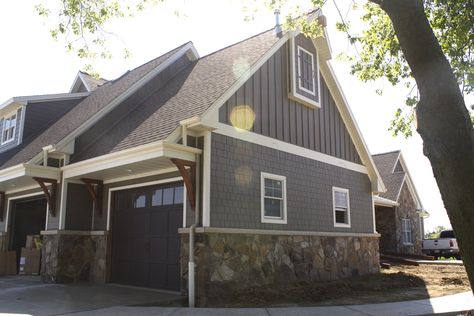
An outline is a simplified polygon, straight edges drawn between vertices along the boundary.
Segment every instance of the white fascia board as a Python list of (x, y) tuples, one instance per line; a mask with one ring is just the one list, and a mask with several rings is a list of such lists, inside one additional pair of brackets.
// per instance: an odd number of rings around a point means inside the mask
[(0, 171), (0, 182), (5, 182), (9, 180), (16, 179), (24, 176), (33, 177), (41, 177), (51, 179), (60, 180), (60, 172), (59, 168), (41, 166), (39, 165), (23, 164), (19, 164), (14, 166), (4, 169)]
[[(61, 151), (63, 146), (65, 146), (92, 126), (111, 111), (139, 89), (141, 88), (153, 78), (176, 61), (182, 56), (190, 51), (193, 51), (194, 47), (191, 42), (185, 45), (176, 53), (140, 79), (125, 91), (114, 99), (85, 122), (72, 132), (65, 137), (54, 146), (59, 151)], [(29, 161), (33, 163), (39, 163), (42, 158), (42, 153), (39, 153)]]
[(195, 161), (195, 155), (203, 152), (199, 149), (176, 144), (171, 144), (161, 141), (153, 143), (104, 155), (86, 160), (76, 163), (67, 165), (61, 168), (64, 179), (71, 178), (90, 173), (139, 162), (162, 157), (175, 158), (191, 161)]
[(370, 179), (372, 183), (372, 191), (376, 193), (385, 192), (386, 189), (382, 179), (377, 169), (359, 128), (351, 111), (346, 98), (329, 61), (321, 63), (320, 70), (327, 84), (332, 96), (334, 97), (336, 105), (354, 143), (362, 161), (367, 168)]
[(0, 105), (0, 110), (8, 106), (13, 103), (18, 104), (24, 105), (28, 103), (40, 102), (53, 101), (73, 99), (76, 99), (88, 96), (91, 93), (87, 92), (83, 92), (81, 93), (72, 93), (50, 94), (40, 95), (22, 96), (14, 97), (8, 100)]
[(393, 201), (389, 199), (383, 198), (379, 196), (374, 196), (374, 205), (384, 206), (388, 206), (392, 207), (395, 206), (399, 206), (399, 203), (395, 201)]

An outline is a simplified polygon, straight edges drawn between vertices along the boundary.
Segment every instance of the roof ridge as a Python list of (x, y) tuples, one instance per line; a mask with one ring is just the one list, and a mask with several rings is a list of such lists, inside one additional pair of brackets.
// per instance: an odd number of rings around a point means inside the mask
[(401, 152), (401, 149), (396, 149), (398, 150), (394, 150), (386, 152), (385, 152), (374, 154), (372, 154), (372, 156), (376, 156), (390, 154), (398, 152)]
[(271, 31), (275, 29), (275, 27), (271, 28), (241, 40), (232, 44), (226, 46), (210, 53), (199, 58), (199, 60), (204, 59), (213, 55), (220, 52), (237, 45), (252, 39), (256, 37), (260, 36)]

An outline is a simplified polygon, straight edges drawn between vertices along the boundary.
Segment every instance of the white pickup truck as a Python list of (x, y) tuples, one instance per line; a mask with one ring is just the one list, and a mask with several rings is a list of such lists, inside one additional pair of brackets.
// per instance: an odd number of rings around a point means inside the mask
[(422, 242), (422, 250), (424, 254), (432, 256), (436, 258), (443, 257), (455, 257), (460, 260), (459, 248), (453, 230), (445, 230), (440, 233), (440, 237), (436, 239), (424, 239)]

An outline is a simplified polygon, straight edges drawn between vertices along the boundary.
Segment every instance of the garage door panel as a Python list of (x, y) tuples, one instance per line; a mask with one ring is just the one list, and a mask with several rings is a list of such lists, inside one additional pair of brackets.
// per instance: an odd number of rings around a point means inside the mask
[(112, 282), (171, 290), (179, 290), (180, 271), (179, 269), (180, 237), (177, 230), (182, 226), (183, 206), (182, 195), (183, 189), (183, 183), (170, 183), (151, 187), (121, 191), (116, 191), (114, 195), (113, 224), (112, 231), (113, 235), (112, 264)]
[(168, 218), (168, 212), (165, 207), (165, 210), (162, 210), (163, 208), (162, 206), (161, 210), (156, 210), (156, 211), (152, 212), (151, 217), (151, 221), (150, 230), (151, 234), (156, 235), (160, 235), (167, 234), (168, 232), (168, 225), (169, 227)]
[(164, 237), (153, 237), (151, 239), (150, 256), (150, 260), (153, 262), (157, 262), (166, 261), (168, 257), (167, 252), (168, 254), (168, 238)]

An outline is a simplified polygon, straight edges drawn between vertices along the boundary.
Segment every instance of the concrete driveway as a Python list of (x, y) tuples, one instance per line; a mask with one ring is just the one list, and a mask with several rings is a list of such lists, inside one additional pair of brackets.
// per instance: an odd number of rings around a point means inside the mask
[(169, 302), (168, 304), (177, 306), (181, 296), (175, 294), (165, 293), (153, 290), (140, 289), (115, 285), (95, 285), (87, 283), (65, 284), (43, 284), (37, 276), (2, 276), (0, 279), (0, 314), (53, 315), (57, 315), (81, 312), (85, 312), (118, 306), (144, 305), (162, 302)]

